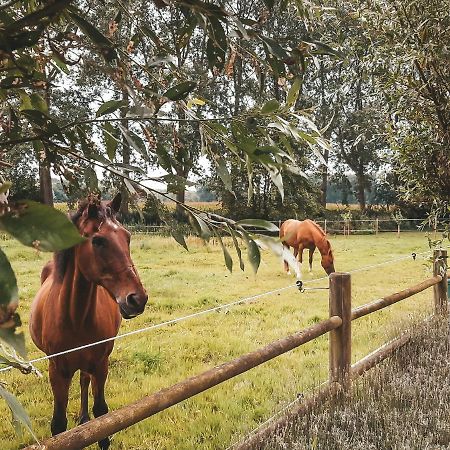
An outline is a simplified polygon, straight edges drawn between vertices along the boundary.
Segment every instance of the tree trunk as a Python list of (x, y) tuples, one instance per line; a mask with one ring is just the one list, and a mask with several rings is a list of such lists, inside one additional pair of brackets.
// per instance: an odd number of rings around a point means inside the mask
[[(326, 165), (321, 165), (321, 175), (322, 181), (321, 179), (320, 196), (320, 203), (325, 209), (327, 205), (327, 197), (328, 175), (328, 166)], [(329, 150), (325, 150), (323, 155), (326, 162), (328, 163), (329, 155)]]
[(365, 178), (364, 173), (362, 169), (360, 169), (357, 174), (357, 198), (359, 205), (361, 211), (364, 211), (366, 207), (365, 194)]
[(40, 201), (45, 204), (50, 206), (54, 206), (53, 199), (53, 192), (52, 187), (50, 167), (48, 162), (45, 160), (39, 163), (39, 168), (40, 190)]
[[(175, 216), (177, 221), (186, 221), (186, 213), (183, 207), (178, 203), (176, 205)], [(179, 189), (176, 193), (176, 200), (184, 205), (185, 201), (185, 189), (183, 188), (184, 189)]]
[[(45, 158), (41, 160), (39, 156), (39, 168), (40, 190), (40, 201), (45, 204), (53, 207), (54, 204), (53, 199), (53, 193), (51, 177), (51, 168), (50, 163), (47, 159), (47, 154), (45, 145), (42, 141), (43, 149), (41, 150), (45, 153)], [(47, 83), (44, 93), (48, 109), (50, 109), (51, 98), (50, 95), (51, 94), (49, 85)]]

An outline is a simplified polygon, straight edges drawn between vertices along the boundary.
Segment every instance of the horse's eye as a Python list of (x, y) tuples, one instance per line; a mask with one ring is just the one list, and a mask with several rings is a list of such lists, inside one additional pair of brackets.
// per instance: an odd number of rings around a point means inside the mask
[(93, 246), (98, 247), (105, 247), (107, 243), (107, 240), (104, 238), (99, 236), (95, 236), (92, 238), (92, 242)]

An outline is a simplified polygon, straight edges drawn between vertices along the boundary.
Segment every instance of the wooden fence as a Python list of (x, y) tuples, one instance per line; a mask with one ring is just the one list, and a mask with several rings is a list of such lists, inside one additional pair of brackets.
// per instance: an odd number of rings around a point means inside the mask
[[(411, 219), (407, 218), (393, 219), (360, 219), (338, 220), (315, 220), (324, 230), (327, 234), (341, 234), (345, 235), (358, 234), (373, 234), (377, 235), (384, 232), (394, 232), (398, 234), (409, 231), (417, 231), (440, 232), (445, 231), (445, 227), (449, 225), (449, 219), (442, 218), (438, 219), (431, 224), (426, 222), (426, 219)], [(126, 226), (132, 233), (163, 235), (170, 236), (170, 231), (168, 227), (164, 225), (153, 225), (131, 224)], [(261, 229), (254, 230), (247, 230), (253, 232), (262, 232), (265, 234), (274, 234)], [(189, 236), (193, 231), (187, 226), (184, 232)], [(283, 221), (282, 220), (270, 221), (280, 227)]]
[(28, 450), (44, 449), (49, 450), (59, 449), (72, 450), (83, 448), (130, 426), (195, 395), (258, 366), (263, 363), (315, 339), (329, 332), (329, 380), (315, 395), (293, 408), (279, 419), (255, 433), (245, 441), (235, 446), (235, 450), (246, 450), (256, 448), (270, 435), (281, 428), (294, 417), (307, 411), (311, 406), (320, 402), (339, 392), (345, 392), (350, 390), (352, 380), (380, 362), (408, 341), (409, 337), (407, 333), (381, 347), (351, 366), (351, 322), (355, 320), (410, 297), (433, 286), (434, 296), (434, 310), (436, 315), (447, 316), (447, 250), (435, 250), (434, 255), (434, 276), (416, 285), (399, 292), (358, 307), (352, 310), (351, 305), (351, 276), (347, 273), (332, 273), (329, 278), (329, 319), (284, 338), (271, 343), (261, 348), (145, 397), (138, 401), (85, 423), (51, 438), (44, 442), (43, 446), (35, 445), (27, 447)]

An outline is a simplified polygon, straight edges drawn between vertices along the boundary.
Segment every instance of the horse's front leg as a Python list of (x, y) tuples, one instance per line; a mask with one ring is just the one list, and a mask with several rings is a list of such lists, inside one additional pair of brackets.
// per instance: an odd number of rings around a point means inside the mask
[[(106, 357), (97, 365), (91, 379), (92, 383), (92, 391), (94, 399), (93, 409), (93, 413), (96, 418), (108, 412), (108, 406), (105, 400), (104, 389), (108, 372), (108, 357)], [(109, 448), (110, 444), (110, 440), (108, 437), (98, 442), (100, 449), (105, 450)]]
[(86, 372), (80, 370), (80, 377), (81, 399), (81, 404), (79, 416), (79, 424), (82, 424), (90, 420), (88, 409), (88, 393), (90, 381), (90, 375)]
[(54, 409), (51, 424), (51, 430), (53, 436), (67, 430), (67, 418), (66, 414), (68, 401), (68, 393), (73, 374), (73, 373), (66, 372), (59, 370), (55, 361), (51, 360), (49, 364), (49, 376), (54, 398)]
[(312, 272), (312, 268), (313, 256), (315, 249), (315, 247), (311, 247), (313, 248), (309, 248), (309, 272)]

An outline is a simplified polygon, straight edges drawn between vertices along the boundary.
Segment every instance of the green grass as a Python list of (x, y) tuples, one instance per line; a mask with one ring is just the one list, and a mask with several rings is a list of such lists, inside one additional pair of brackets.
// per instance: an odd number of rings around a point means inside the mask
[[(128, 337), (118, 341), (112, 354), (106, 394), (110, 409), (115, 409), (172, 384), (236, 357), (326, 318), (328, 313), (328, 292), (319, 290), (301, 294), (294, 288), (245, 305), (240, 305), (146, 333)], [(285, 405), (300, 393), (308, 390), (327, 378), (328, 338), (324, 336), (312, 342), (115, 435), (111, 449), (218, 449), (227, 447)], [(190, 251), (186, 252), (171, 239), (147, 236), (132, 236), (132, 255), (150, 297), (145, 311), (139, 318), (122, 322), (121, 333), (185, 315), (237, 299), (293, 284), (294, 280), (283, 273), (281, 263), (271, 254), (265, 253), (257, 276), (252, 275), (249, 266), (243, 274), (238, 269), (230, 275), (225, 267), (219, 246), (205, 246), (197, 239), (189, 238)], [(425, 235), (418, 233), (408, 233), (398, 239), (395, 235), (332, 237), (337, 270), (345, 271), (427, 249)], [(352, 278), (352, 303), (356, 306), (412, 285), (430, 275), (423, 259), (412, 259), (354, 274)], [(354, 322), (353, 333), (353, 361), (357, 360), (385, 341), (387, 328), (414, 315), (427, 315), (431, 310), (432, 290), (427, 291), (390, 308)], [(42, 379), (13, 372), (1, 376), (29, 412), (36, 434), (41, 438), (48, 437), (52, 408), (52, 397), (48, 379), (46, 362), (38, 365), (44, 375)], [(24, 247), (11, 239), (0, 243), (10, 260), (17, 275), (20, 288), (20, 313), (24, 324), (30, 358), (41, 356), (28, 337), (27, 326), (30, 304), (39, 287), (39, 272), (49, 256)], [(32, 441), (30, 436), (17, 437), (10, 423), (7, 408), (2, 406), (0, 432), (3, 437), (2, 449), (17, 449)], [(74, 426), (79, 408), (78, 375), (71, 389), (68, 412), (70, 428)], [(325, 275), (316, 256), (313, 273), (309, 274), (304, 264), (304, 281)], [(315, 285), (326, 286), (325, 280)]]

